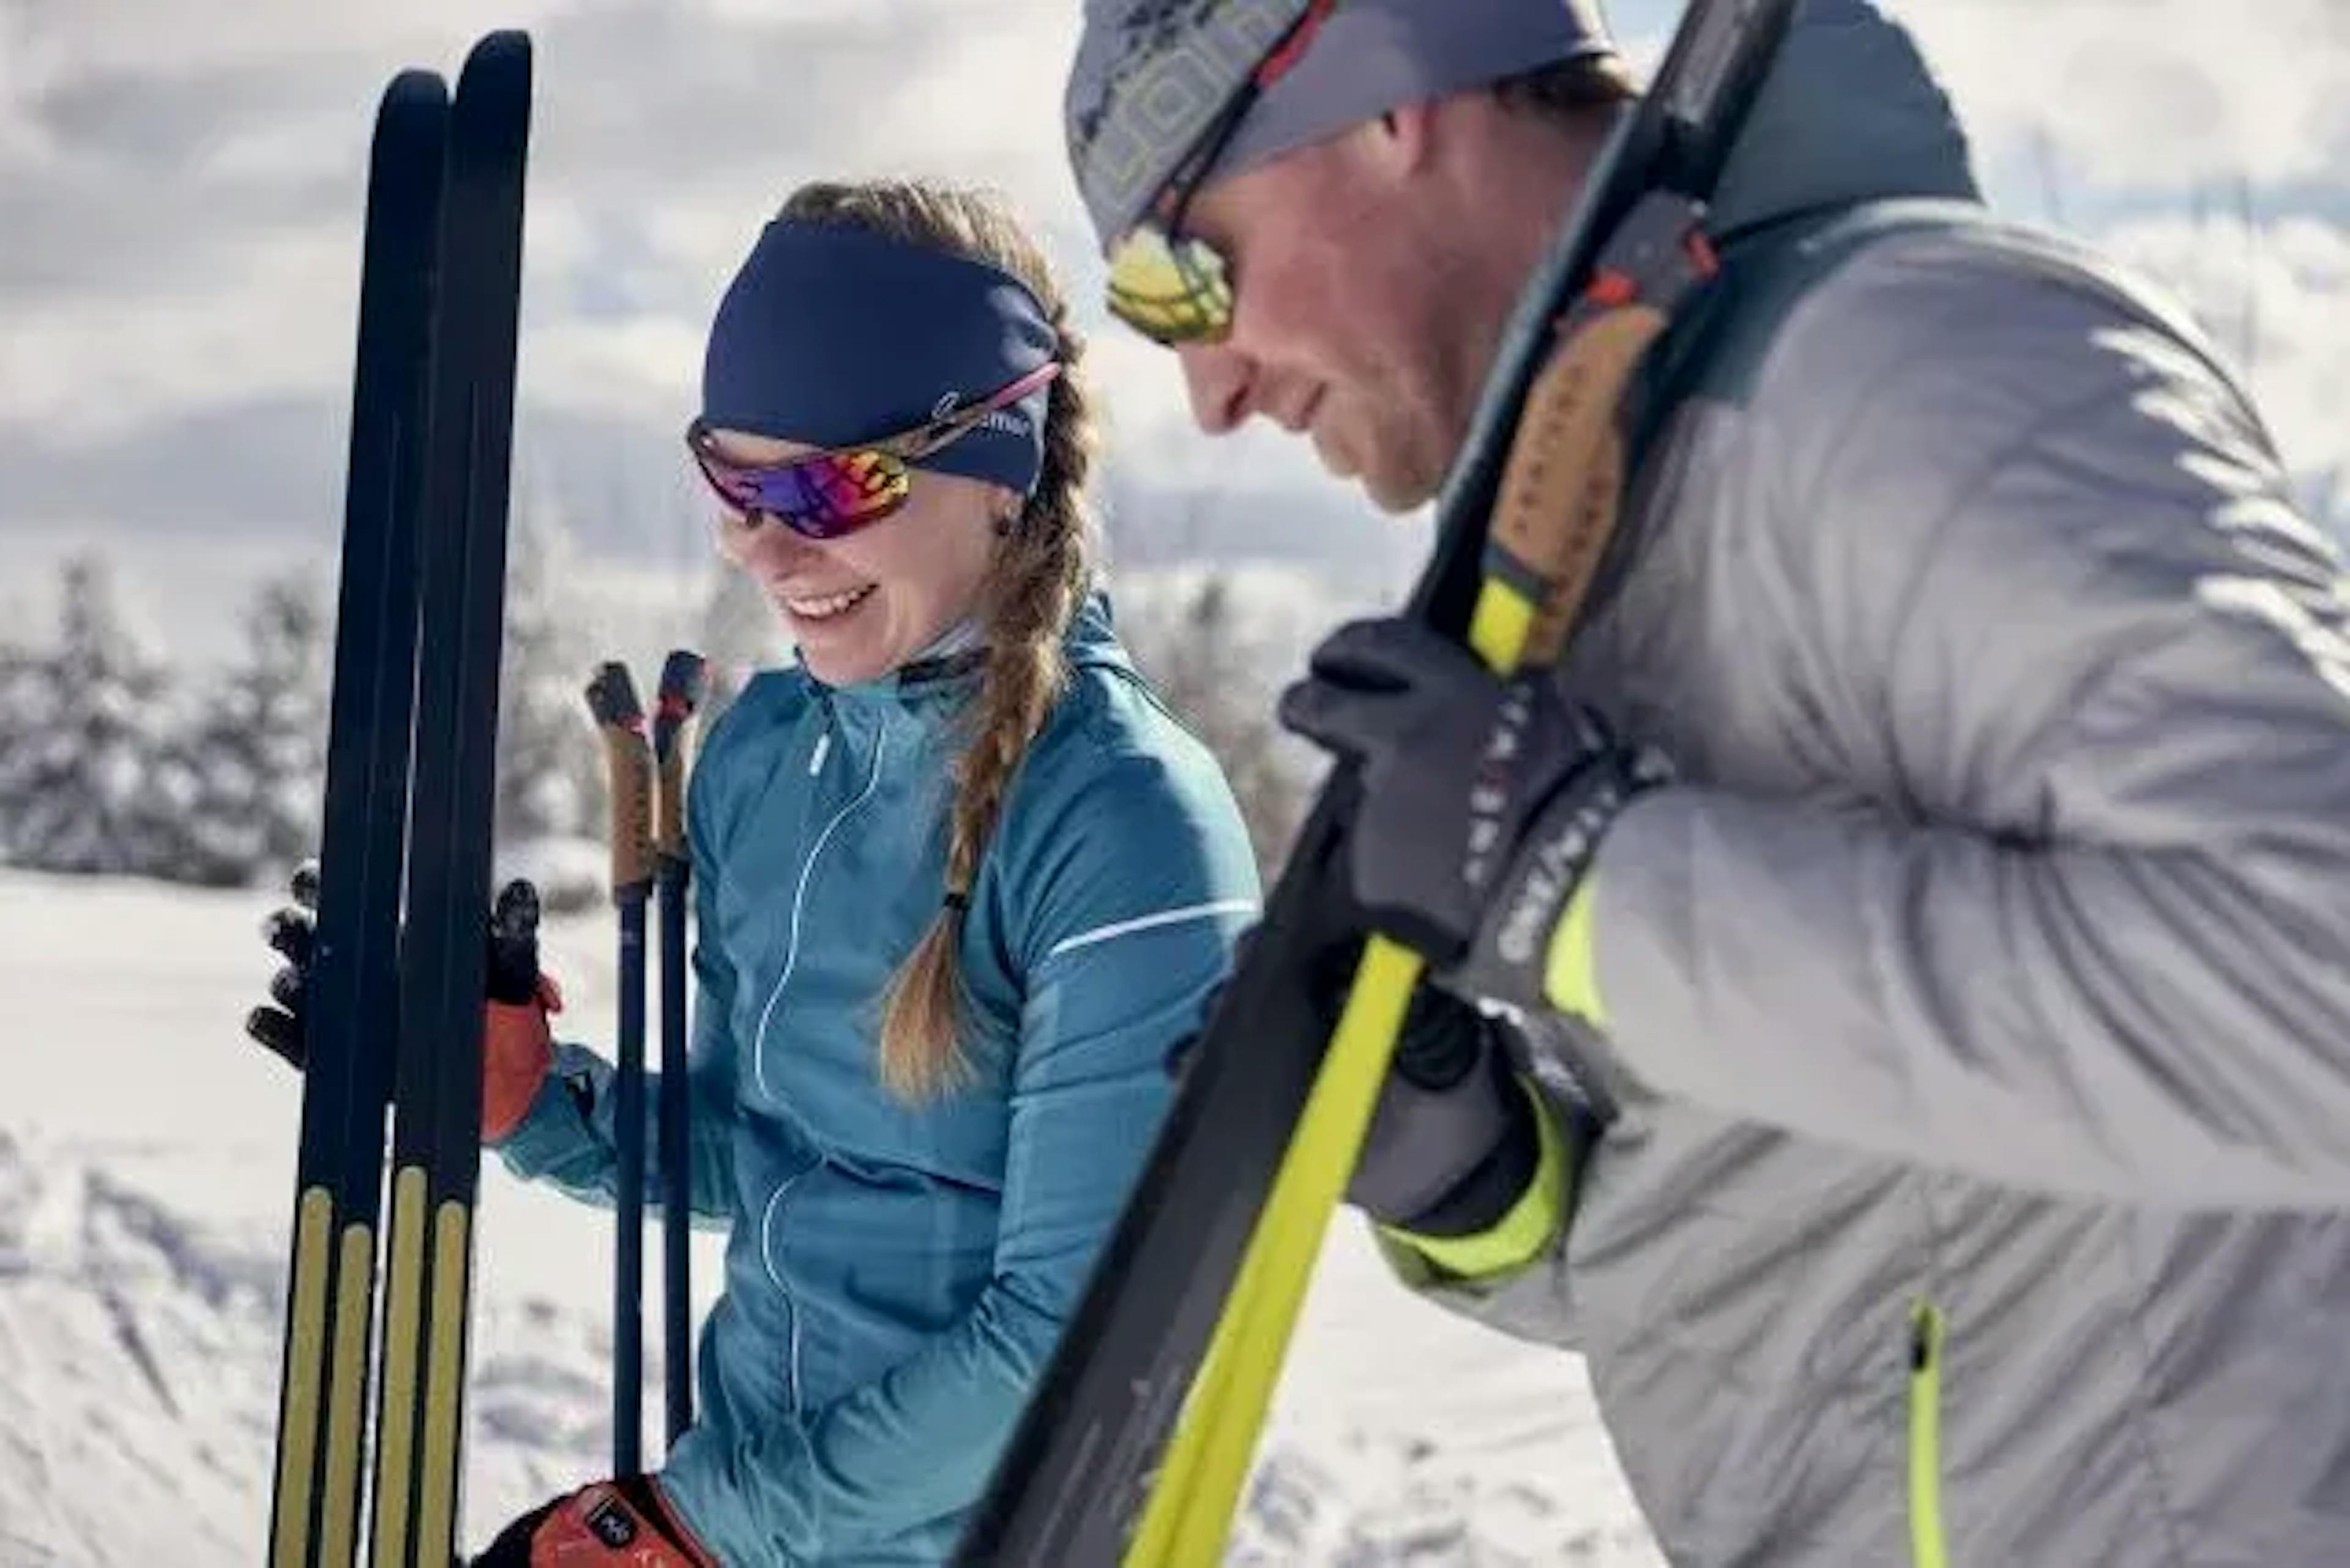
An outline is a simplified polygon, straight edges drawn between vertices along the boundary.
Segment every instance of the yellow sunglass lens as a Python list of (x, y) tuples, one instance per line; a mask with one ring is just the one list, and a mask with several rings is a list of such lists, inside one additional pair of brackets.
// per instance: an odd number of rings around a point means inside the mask
[(1139, 229), (1127, 235), (1110, 257), (1107, 304), (1112, 312), (1130, 326), (1159, 341), (1171, 343), (1220, 337), (1230, 327), (1233, 296), (1222, 255), (1202, 241), (1188, 237), (1172, 242), (1158, 229)]

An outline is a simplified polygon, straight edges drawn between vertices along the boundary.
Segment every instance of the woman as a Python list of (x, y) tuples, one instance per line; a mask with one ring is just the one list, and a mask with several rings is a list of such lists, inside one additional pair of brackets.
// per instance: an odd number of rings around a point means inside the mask
[[(688, 800), (698, 916), (691, 1196), (697, 1214), (730, 1222), (723, 1291), (701, 1335), (698, 1418), (655, 1475), (597, 1484), (516, 1520), (478, 1563), (899, 1564), (943, 1560), (1113, 1224), (1169, 1096), (1165, 1053), (1192, 1024), (1258, 895), (1245, 830), (1221, 774), (1135, 674), (1089, 582), (1084, 501), (1091, 436), (1074, 335), (1044, 259), (1001, 208), (963, 189), (891, 182), (802, 188), (766, 229), (726, 294), (712, 330), (691, 455), (718, 496), (723, 552), (766, 591), (798, 648), (798, 667), (758, 674), (710, 731)], [(514, 1172), (608, 1201), (617, 1179), (610, 1066), (577, 1044), (553, 1045), (539, 1003), (492, 1003), (484, 1134)]]

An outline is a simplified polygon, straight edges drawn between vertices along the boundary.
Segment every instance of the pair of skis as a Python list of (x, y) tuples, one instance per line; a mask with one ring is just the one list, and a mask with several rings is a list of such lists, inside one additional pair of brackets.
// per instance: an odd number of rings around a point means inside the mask
[[(354, 1563), (364, 1530), (375, 1568), (452, 1563), (458, 1514), (473, 1217), (479, 1172), (480, 1068), (524, 195), (532, 89), (532, 48), (525, 34), (500, 31), (477, 41), (452, 93), (439, 74), (412, 68), (391, 80), (379, 103), (370, 153), (321, 849), (319, 910), (306, 1002), (307, 1044), (269, 1552), (272, 1568)], [(389, 1233), (379, 1248), (390, 1112)], [(372, 1454), (372, 1515), (363, 1518), (361, 1469)], [(378, 1267), (385, 1274), (380, 1335), (373, 1322)]]
[[(1421, 964), (1399, 943), (1370, 936), (1336, 1033), (1326, 1029), (1308, 980), (1320, 956), (1367, 929), (1347, 889), (1345, 846), (1360, 780), (1346, 764), (1336, 766), (1269, 899), (1259, 929), (1198, 1043), (1129, 1201), (957, 1548), (960, 1568), (1066, 1564), (1206, 1568), (1219, 1561), (1324, 1232), (1357, 1158)], [(1613, 529), (1628, 466), (1625, 419), (1649, 348), (1714, 267), (1701, 228), (1707, 202), (1791, 19), (1795, 0), (1692, 0), (1649, 89), (1617, 127), (1545, 260), (1525, 290), (1438, 509), (1437, 545), (1406, 612), (1471, 646), (1498, 673), (1544, 662), (1562, 648)]]
[(658, 886), (661, 981), (660, 1097), (658, 1146), (662, 1183), (665, 1431), (672, 1446), (691, 1423), (692, 1407), (690, 1279), (690, 1108), (687, 1013), (686, 903), (691, 866), (683, 828), (689, 728), (706, 691), (706, 661), (691, 650), (672, 649), (663, 664), (650, 727), (626, 664), (604, 662), (586, 691), (588, 707), (604, 739), (608, 763), (613, 898), (619, 911), (619, 1036), (615, 1089), (618, 1148), (613, 1433), (615, 1474), (641, 1470), (642, 1218), (645, 1184), (645, 923), (649, 891)]

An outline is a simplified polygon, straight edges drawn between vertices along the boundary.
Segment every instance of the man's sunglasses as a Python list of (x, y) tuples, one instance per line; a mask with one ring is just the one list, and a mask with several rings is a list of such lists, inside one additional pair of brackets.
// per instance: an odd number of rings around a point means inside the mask
[(1118, 240), (1108, 257), (1107, 307), (1114, 316), (1162, 346), (1220, 340), (1230, 329), (1234, 306), (1231, 270), (1222, 253), (1206, 239), (1182, 233), (1182, 217), (1200, 184), (1261, 95), (1294, 67), (1338, 0), (1314, 0), (1243, 81), (1175, 169), (1153, 205), (1166, 216), (1147, 215)]
[(748, 465), (731, 461), (717, 452), (710, 426), (699, 418), (689, 426), (685, 437), (701, 473), (724, 506), (754, 524), (771, 518), (806, 538), (827, 541), (852, 534), (895, 513), (905, 502), (910, 488), (910, 467), (983, 425), (993, 414), (1047, 385), (1059, 373), (1060, 364), (1050, 360), (970, 406), (943, 410), (918, 428), (855, 447), (816, 451), (776, 465)]

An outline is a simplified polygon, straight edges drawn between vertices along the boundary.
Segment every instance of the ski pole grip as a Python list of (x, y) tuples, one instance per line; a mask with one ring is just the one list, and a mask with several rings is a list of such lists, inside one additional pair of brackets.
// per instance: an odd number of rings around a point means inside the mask
[(687, 858), (684, 825), (686, 756), (691, 722), (706, 691), (707, 666), (703, 657), (688, 649), (672, 649), (665, 659), (658, 690), (650, 736), (657, 776), (653, 809), (653, 846), (659, 857), (681, 864)]
[(1533, 600), (1533, 616), (1521, 645), (1495, 668), (1503, 673), (1555, 660), (1569, 637), (1619, 519), (1627, 479), (1626, 424), (1633, 390), (1651, 349), (1692, 289), (1719, 265), (1701, 232), (1699, 210), (1687, 196), (1653, 191), (1638, 200), (1597, 259), (1593, 279), (1556, 321), (1555, 345), (1534, 377), (1522, 405), (1489, 520), (1485, 569), (1489, 582), (1499, 580)]
[(644, 714), (627, 667), (616, 660), (603, 663), (586, 690), (587, 702), (605, 744), (608, 783), (612, 890), (616, 898), (641, 889), (652, 880), (651, 805), (652, 765)]

